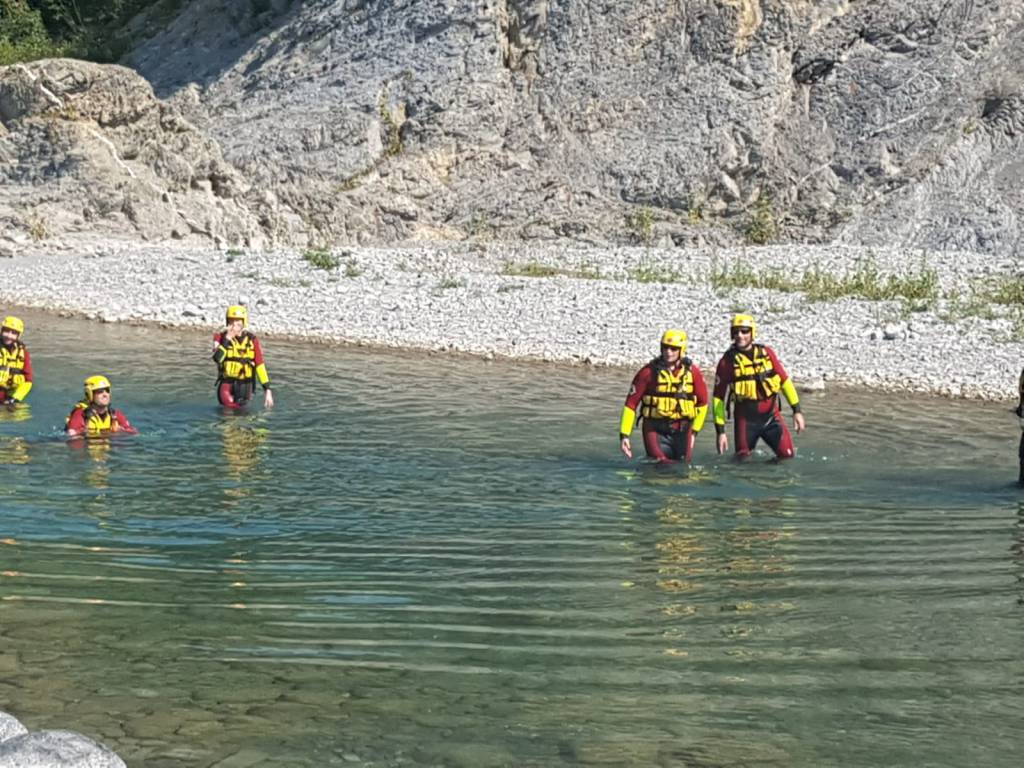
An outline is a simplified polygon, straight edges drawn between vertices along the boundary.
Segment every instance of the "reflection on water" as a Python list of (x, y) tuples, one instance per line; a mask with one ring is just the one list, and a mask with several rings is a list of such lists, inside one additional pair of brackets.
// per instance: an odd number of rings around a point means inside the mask
[(23, 437), (0, 437), (0, 464), (15, 465), (20, 465), (27, 464), (30, 460), (30, 455), (28, 443)]
[(32, 416), (30, 404), (22, 403), (17, 405), (12, 405), (0, 406), (0, 424), (20, 422), (29, 420)]
[[(212, 400), (205, 337), (149, 330), (140, 360), (139, 330), (34, 318), (32, 419), (0, 422), (0, 511), (0, 704), (34, 727), (71, 727), (106, 740), (134, 766), (529, 765), (1016, 766), (1021, 705), (1024, 510), (1016, 487), (1015, 423), (1003, 423), (1003, 407), (831, 394), (806, 399), (811, 422), (793, 462), (736, 464), (715, 455), (712, 435), (699, 442), (692, 469), (625, 462), (617, 452), (616, 427), (626, 373), (322, 349), (267, 343), (280, 397), (275, 410), (223, 415)], [(106, 371), (119, 382), (116, 398), (142, 432), (134, 438), (67, 445), (60, 434), (67, 405), (94, 364), (74, 343), (87, 332), (107, 352)], [(885, 439), (864, 414), (885, 412)]]

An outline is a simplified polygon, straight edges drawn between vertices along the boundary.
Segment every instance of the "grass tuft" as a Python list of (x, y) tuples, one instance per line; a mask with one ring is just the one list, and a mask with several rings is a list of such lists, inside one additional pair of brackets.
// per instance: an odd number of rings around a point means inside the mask
[(302, 258), (312, 266), (316, 268), (327, 270), (332, 270), (337, 269), (340, 263), (338, 257), (334, 256), (329, 250), (320, 248), (316, 248), (303, 251)]
[(645, 206), (638, 209), (629, 211), (624, 217), (626, 226), (635, 239), (648, 246), (651, 242), (653, 237), (654, 213), (651, 208)]
[(628, 272), (628, 278), (633, 281), (641, 283), (673, 283), (682, 281), (682, 277), (678, 271), (665, 268), (642, 265)]
[(604, 279), (597, 267), (588, 264), (572, 269), (543, 264), (535, 261), (522, 263), (506, 262), (501, 273), (507, 276), (541, 278), (546, 278), (558, 276), (564, 276), (579, 279)]
[(760, 271), (754, 269), (745, 262), (737, 261), (733, 265), (713, 266), (708, 280), (715, 291), (744, 288), (768, 289), (784, 292), (803, 292), (811, 301), (827, 301), (849, 296), (853, 296), (871, 300), (889, 300), (902, 299), (912, 302), (918, 312), (928, 308), (939, 296), (938, 274), (922, 261), (916, 272), (905, 275), (883, 275), (870, 258), (859, 264), (853, 272), (834, 273), (815, 265), (798, 275), (778, 268)]

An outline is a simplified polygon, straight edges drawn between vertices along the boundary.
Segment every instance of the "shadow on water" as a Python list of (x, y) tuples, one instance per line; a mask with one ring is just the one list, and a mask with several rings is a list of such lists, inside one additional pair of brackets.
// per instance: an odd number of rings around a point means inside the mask
[[(1014, 487), (1017, 435), (999, 407), (836, 392), (806, 400), (809, 424), (795, 460), (774, 464), (764, 452), (743, 465), (715, 454), (713, 435), (701, 436), (693, 468), (627, 462), (617, 451), (615, 428), (628, 373), (267, 344), (279, 407), (225, 415), (213, 403), (207, 335), (108, 327), (36, 316), (29, 341), (38, 370), (29, 419), (0, 422), (0, 510), (0, 692), (4, 706), (34, 727), (72, 727), (107, 741), (132, 764), (152, 766), (319, 766), (359, 761), (376, 765), (1016, 765), (1022, 637), (1022, 495)], [(99, 333), (117, 403), (143, 432), (137, 437), (69, 446), (59, 436), (64, 417), (96, 362), (71, 342)]]

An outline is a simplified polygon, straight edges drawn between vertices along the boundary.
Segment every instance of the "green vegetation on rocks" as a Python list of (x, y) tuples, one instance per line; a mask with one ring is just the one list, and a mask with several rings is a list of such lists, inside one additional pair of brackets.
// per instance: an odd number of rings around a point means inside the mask
[(939, 286), (937, 273), (922, 261), (916, 272), (903, 275), (883, 275), (871, 258), (862, 261), (851, 271), (836, 273), (815, 265), (798, 274), (782, 269), (756, 270), (748, 261), (738, 260), (731, 265), (713, 265), (710, 276), (711, 287), (717, 291), (741, 288), (753, 288), (804, 293), (811, 301), (827, 301), (849, 296), (872, 300), (902, 299), (919, 302), (938, 299)]
[(559, 275), (579, 279), (603, 279), (599, 269), (590, 265), (584, 265), (578, 268), (568, 268), (555, 266), (534, 261), (522, 263), (506, 263), (503, 269), (503, 274), (510, 276), (540, 278), (554, 277)]
[(97, 62), (115, 62), (136, 42), (131, 30), (142, 36), (145, 31), (141, 25), (133, 27), (129, 22), (143, 12), (157, 23), (165, 22), (180, 9), (184, 0), (0, 0), (0, 65), (64, 56), (69, 56)]
[(51, 39), (38, 8), (34, 9), (26, 0), (0, 0), (0, 65), (8, 65), (13, 63), (63, 55), (64, 47)]
[(303, 252), (302, 258), (312, 266), (316, 268), (327, 270), (333, 270), (339, 268), (340, 260), (327, 249), (318, 248), (316, 249), (309, 249)]

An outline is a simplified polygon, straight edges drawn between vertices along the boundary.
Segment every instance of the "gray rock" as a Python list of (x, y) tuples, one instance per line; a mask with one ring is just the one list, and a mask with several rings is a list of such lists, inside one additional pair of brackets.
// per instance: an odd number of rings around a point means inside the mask
[(0, 742), (0, 768), (126, 768), (125, 764), (114, 752), (86, 737), (71, 731), (51, 730), (23, 734)]
[(825, 391), (826, 387), (825, 381), (823, 377), (814, 377), (812, 378), (802, 379), (796, 383), (800, 391), (811, 392), (816, 393)]
[(247, 183), (222, 157), (217, 144), (194, 129), (175, 108), (156, 99), (148, 82), (129, 69), (58, 58), (0, 68), (0, 117), (6, 130), (0, 138), (0, 156), (11, 160), (0, 164), (0, 220), (10, 220), (21, 233), (40, 241), (80, 231), (128, 234), (145, 239), (168, 239), (176, 229), (210, 239), (220, 236), (238, 242), (264, 237), (257, 206), (246, 202)]
[(12, 738), (27, 733), (27, 729), (14, 717), (4, 712), (0, 712), (0, 743)]
[(886, 340), (895, 340), (903, 338), (904, 333), (902, 328), (895, 324), (886, 324), (883, 330), (883, 338)]

